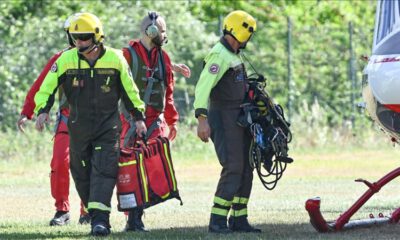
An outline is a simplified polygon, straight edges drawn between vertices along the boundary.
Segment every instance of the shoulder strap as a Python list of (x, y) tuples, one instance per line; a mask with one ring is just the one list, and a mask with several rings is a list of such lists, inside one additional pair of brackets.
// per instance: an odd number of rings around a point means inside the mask
[(165, 71), (165, 66), (163, 57), (163, 53), (161, 49), (159, 51), (158, 65), (159, 64), (160, 77), (163, 79), (161, 80), (166, 82), (167, 77)]
[(159, 115), (147, 129), (147, 131), (144, 138), (146, 138), (143, 140), (147, 141), (153, 132), (154, 130), (159, 128), (162, 122), (161, 118), (160, 117)]
[(138, 71), (138, 56), (136, 52), (137, 51), (133, 49), (131, 45), (128, 45), (128, 49), (130, 53), (131, 57), (131, 62), (130, 66), (132, 74), (132, 77), (135, 82), (136, 80), (136, 79)]

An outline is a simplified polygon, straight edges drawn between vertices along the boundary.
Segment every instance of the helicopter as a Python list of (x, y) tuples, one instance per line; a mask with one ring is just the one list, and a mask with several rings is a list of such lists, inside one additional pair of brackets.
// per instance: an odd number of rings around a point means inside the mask
[[(372, 54), (368, 59), (368, 63), (363, 71), (362, 86), (362, 95), (364, 102), (360, 105), (364, 107), (369, 116), (394, 143), (400, 143), (400, 33), (400, 0), (378, 0), (376, 10), (374, 33), (372, 50)], [(363, 179), (357, 179), (356, 182), (362, 182), (369, 188), (349, 209), (344, 212), (334, 221), (326, 221), (323, 216), (320, 210), (321, 198), (317, 197), (306, 200), (305, 207), (309, 214), (311, 223), (318, 232), (334, 232), (354, 228), (381, 224), (398, 223), (400, 219), (400, 208), (393, 211), (389, 216), (385, 216), (381, 213), (376, 217), (371, 214), (368, 219), (349, 220), (372, 196), (388, 183), (400, 175), (400, 167), (390, 172), (377, 181), (372, 183)]]

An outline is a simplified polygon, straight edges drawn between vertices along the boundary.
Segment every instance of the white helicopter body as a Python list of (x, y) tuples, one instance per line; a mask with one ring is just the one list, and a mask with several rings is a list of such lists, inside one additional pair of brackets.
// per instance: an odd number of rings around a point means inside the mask
[(400, 0), (385, 0), (378, 1), (376, 13), (375, 28), (372, 55), (369, 59), (369, 61), (363, 72), (362, 93), (365, 104), (365, 108), (373, 120), (396, 142), (400, 142)]

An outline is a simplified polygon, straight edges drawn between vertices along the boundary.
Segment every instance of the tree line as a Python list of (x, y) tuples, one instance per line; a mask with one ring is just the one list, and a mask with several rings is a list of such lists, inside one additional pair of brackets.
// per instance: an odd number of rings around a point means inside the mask
[[(181, 1), (94, 1), (9, 0), (0, 2), (0, 54), (2, 61), (0, 68), (0, 125), (2, 130), (14, 127), (28, 89), (39, 74), (47, 61), (52, 55), (68, 45), (62, 27), (66, 18), (73, 13), (86, 11), (96, 14), (103, 23), (106, 36), (106, 45), (118, 48), (126, 46), (130, 39), (139, 38), (140, 20), (151, 10), (157, 11), (166, 18), (169, 43), (164, 47), (170, 54), (173, 62), (186, 64), (192, 68), (192, 76), (188, 80), (176, 75), (176, 90), (175, 95), (183, 120), (194, 118), (191, 103), (194, 93), (194, 87), (203, 66), (203, 58), (219, 38), (223, 19), (230, 11), (240, 9), (248, 12), (257, 19), (257, 32), (244, 53), (256, 70), (266, 76), (268, 80), (267, 88), (277, 101), (287, 108), (289, 102), (294, 115), (301, 114), (304, 104), (312, 105), (317, 100), (326, 113), (326, 123), (333, 127), (341, 124), (352, 116), (351, 95), (359, 89), (351, 88), (349, 63), (351, 59), (350, 44), (354, 49), (356, 78), (360, 79), (360, 72), (364, 63), (358, 60), (360, 55), (370, 53), (376, 1), (275, 0), (267, 1), (197, 1), (193, 0)], [(349, 37), (349, 22), (353, 23), (353, 41)], [(288, 18), (291, 22), (291, 40), (288, 39)], [(246, 63), (249, 73), (253, 72), (252, 68)], [(289, 60), (289, 48), (291, 53)]]

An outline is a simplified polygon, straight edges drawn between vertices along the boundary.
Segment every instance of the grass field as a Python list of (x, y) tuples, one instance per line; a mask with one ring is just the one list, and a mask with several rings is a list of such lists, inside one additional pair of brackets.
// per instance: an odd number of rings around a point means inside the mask
[[(338, 233), (324, 234), (317, 233), (309, 223), (308, 215), (304, 208), (305, 201), (311, 197), (320, 196), (322, 200), (321, 211), (327, 220), (334, 220), (356, 200), (366, 189), (365, 185), (352, 181), (360, 177), (374, 182), (399, 165), (400, 153), (396, 148), (372, 149), (368, 150), (354, 149), (343, 150), (332, 148), (327, 152), (321, 150), (302, 151), (294, 149), (291, 153), (296, 162), (288, 167), (287, 171), (275, 190), (267, 192), (255, 176), (253, 183), (253, 190), (249, 205), (249, 220), (264, 231), (260, 234), (233, 234), (226, 236), (208, 234), (207, 228), (212, 200), (219, 174), (220, 169), (210, 144), (202, 152), (177, 153), (173, 156), (178, 184), (184, 204), (180, 206), (178, 200), (171, 200), (146, 210), (144, 221), (151, 233), (124, 233), (125, 216), (116, 210), (116, 198), (113, 199), (113, 210), (111, 215), (112, 235), (106, 239), (283, 239), (398, 239), (400, 234), (400, 225), (374, 227), (347, 231)], [(50, 195), (49, 176), (49, 157), (46, 151), (38, 162), (22, 158), (0, 161), (0, 239), (88, 239), (89, 226), (78, 225), (79, 201), (72, 181), (71, 188), (71, 210), (72, 220), (69, 226), (61, 227), (49, 227), (48, 223), (54, 213), (53, 200)], [(387, 215), (400, 205), (400, 181), (395, 180), (384, 188), (365, 205), (352, 219), (367, 218), (369, 213), (376, 215), (380, 212)]]

